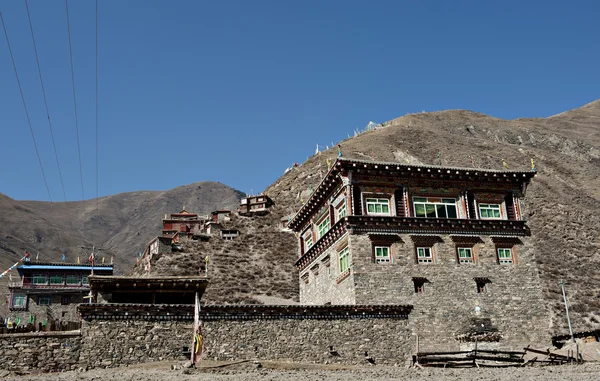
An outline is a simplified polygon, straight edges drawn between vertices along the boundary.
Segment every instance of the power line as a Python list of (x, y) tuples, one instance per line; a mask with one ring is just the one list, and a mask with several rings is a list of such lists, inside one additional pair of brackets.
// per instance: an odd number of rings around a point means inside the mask
[(75, 121), (77, 140), (78, 156), (79, 162), (80, 176), (82, 195), (82, 199), (85, 199), (83, 179), (83, 174), (81, 157), (81, 153), (79, 133), (78, 123), (77, 108), (74, 70), (72, 49), (71, 34), (69, 14), (68, 7), (68, 0), (65, 0), (66, 8), (66, 13), (68, 33), (68, 37), (70, 60), (71, 73), (72, 81), (72, 85), (74, 105)]
[(39, 152), (36, 141), (31, 122), (23, 92), (16, 65), (12, 51), (7, 32), (3, 17), (0, 11), (0, 18), (7, 43), (8, 48), (12, 63), (16, 78), (20, 93), (26, 116), (38, 160), (41, 170), (44, 182), (48, 195), (50, 202), (52, 202), (52, 198), (49, 189), (47, 181)]
[(54, 152), (59, 175), (63, 194), (64, 199), (65, 203), (67, 201), (66, 196), (62, 173), (59, 162), (51, 120), (49, 112), (49, 109), (44, 85), (42, 75), (37, 48), (35, 40), (34, 35), (30, 13), (27, 0), (25, 2), (30, 29), (36, 60), (40, 82), (46, 111)]
[(99, 201), (99, 140), (99, 93), (98, 78), (99, 74), (98, 66), (99, 68), (98, 39), (98, 0), (96, 0), (95, 3), (96, 28), (95, 39), (96, 39), (95, 43), (96, 50), (95, 54), (96, 62), (96, 67), (95, 76), (96, 81), (95, 85), (96, 93), (95, 99), (96, 113), (96, 212), (98, 211)]

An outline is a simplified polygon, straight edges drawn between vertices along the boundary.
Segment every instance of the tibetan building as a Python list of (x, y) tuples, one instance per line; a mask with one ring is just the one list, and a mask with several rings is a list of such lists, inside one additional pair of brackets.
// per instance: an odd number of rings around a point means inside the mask
[[(25, 262), (17, 268), (20, 279), (9, 283), (10, 297), (9, 301), (10, 315), (14, 322), (18, 317), (23, 325), (27, 323), (56, 322), (79, 322), (79, 317), (76, 309), (78, 304), (86, 302), (84, 298), (90, 291), (88, 278), (92, 273), (92, 266), (88, 264), (56, 263)], [(100, 264), (93, 267), (94, 274), (103, 275), (113, 275), (113, 265), (104, 265)]]
[(238, 208), (238, 214), (244, 216), (261, 215), (265, 215), (269, 213), (269, 208), (274, 205), (274, 203), (271, 198), (266, 195), (262, 194), (257, 196), (251, 196), (241, 199), (240, 204)]
[(523, 201), (535, 171), (504, 171), (469, 168), (405, 165), (398, 163), (338, 158), (318, 187), (287, 226), (299, 236), (299, 258), (295, 264), (299, 270), (300, 304), (413, 304), (414, 335), (421, 337), (421, 350), (454, 349), (472, 345), (474, 341), (487, 342), (490, 347), (517, 347), (521, 344), (549, 343), (548, 312), (543, 304), (541, 287)]

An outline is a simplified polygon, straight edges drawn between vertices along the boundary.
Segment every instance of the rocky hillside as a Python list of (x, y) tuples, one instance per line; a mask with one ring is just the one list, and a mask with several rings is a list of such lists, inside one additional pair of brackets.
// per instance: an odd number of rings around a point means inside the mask
[(278, 228), (279, 219), (273, 213), (265, 216), (244, 217), (233, 214), (230, 221), (222, 222), (223, 229), (239, 231), (239, 236), (233, 240), (223, 240), (218, 233), (212, 235), (207, 242), (191, 241), (182, 243), (182, 252), (153, 255), (151, 273), (145, 273), (140, 266), (136, 266), (134, 273), (141, 276), (154, 275), (198, 275), (200, 266), (204, 265), (206, 256), (209, 257), (208, 272), (210, 283), (202, 299), (203, 303), (214, 304), (246, 303), (253, 304), (290, 304), (298, 301), (298, 280), (294, 265), (297, 258), (296, 237), (292, 232)]
[[(444, 165), (468, 167), (472, 166), (472, 155), (477, 166), (502, 170), (502, 158), (513, 169), (530, 169), (530, 159), (534, 157), (538, 172), (528, 191), (525, 202), (548, 305), (553, 313), (554, 332), (567, 332), (561, 292), (558, 283), (561, 278), (567, 281), (574, 329), (580, 331), (600, 326), (600, 216), (597, 212), (600, 208), (600, 101), (596, 101), (580, 108), (542, 119), (526, 119), (504, 120), (469, 111), (457, 110), (406, 115), (388, 122), (384, 126), (341, 142), (343, 155), (347, 157), (417, 164), (438, 164), (438, 151)], [(286, 173), (265, 191), (279, 204), (281, 216), (297, 209), (310, 193), (309, 186), (316, 186), (327, 169), (326, 158), (334, 161), (338, 150), (332, 149), (311, 157), (308, 161)]]
[[(79, 255), (83, 261), (90, 253), (80, 247), (101, 246), (103, 250), (99, 255), (109, 257), (114, 254), (116, 272), (123, 273), (130, 272), (135, 264), (138, 251), (143, 251), (147, 242), (158, 234), (162, 227), (161, 220), (166, 213), (177, 212), (183, 207), (205, 214), (217, 209), (236, 209), (240, 199), (244, 194), (222, 184), (213, 182), (200, 182), (166, 191), (143, 191), (117, 194), (99, 199), (80, 202), (56, 203), (33, 201), (17, 201), (0, 194), (0, 265), (3, 271), (22, 257), (25, 250), (29, 250), (35, 258), (38, 252), (40, 261), (60, 261), (62, 252), (66, 253), (67, 262), (75, 262)], [(7, 279), (0, 280), (0, 299), (8, 293), (6, 286)]]

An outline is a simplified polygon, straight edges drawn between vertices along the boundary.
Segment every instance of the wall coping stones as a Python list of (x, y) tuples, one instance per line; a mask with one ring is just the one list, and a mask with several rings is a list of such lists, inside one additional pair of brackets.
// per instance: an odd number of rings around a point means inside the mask
[[(373, 318), (386, 318), (407, 319), (414, 306), (410, 305), (203, 305), (200, 310), (200, 320), (261, 320), (284, 319), (350, 319)], [(170, 305), (110, 304), (87, 304), (79, 306), (78, 310), (84, 320), (194, 320), (194, 305)]]
[(62, 331), (40, 332), (16, 333), (9, 333), (0, 335), (0, 340), (6, 338), (21, 338), (25, 339), (34, 338), (41, 338), (64, 337), (77, 337), (81, 336), (81, 330), (74, 330), (72, 331)]

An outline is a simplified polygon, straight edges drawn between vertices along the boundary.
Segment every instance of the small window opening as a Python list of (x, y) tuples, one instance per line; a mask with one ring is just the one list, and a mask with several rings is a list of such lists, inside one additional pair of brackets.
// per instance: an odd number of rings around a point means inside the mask
[(425, 283), (429, 283), (429, 281), (425, 278), (413, 278), (414, 289), (416, 294), (423, 294), (425, 290)]
[(477, 291), (477, 293), (485, 293), (486, 291), (486, 285), (491, 282), (489, 278), (474, 278), (474, 279), (476, 283)]

